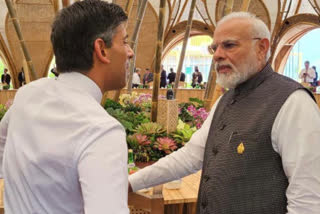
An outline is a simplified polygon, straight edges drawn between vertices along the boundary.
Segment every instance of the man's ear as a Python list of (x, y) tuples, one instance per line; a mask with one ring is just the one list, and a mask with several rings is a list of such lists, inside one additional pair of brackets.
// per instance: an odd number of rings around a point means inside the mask
[(268, 39), (267, 38), (263, 38), (259, 41), (258, 52), (259, 58), (260, 60), (264, 60), (270, 47), (270, 43)]
[(105, 42), (100, 38), (99, 38), (94, 41), (94, 52), (99, 60), (103, 63), (110, 63), (110, 59)]

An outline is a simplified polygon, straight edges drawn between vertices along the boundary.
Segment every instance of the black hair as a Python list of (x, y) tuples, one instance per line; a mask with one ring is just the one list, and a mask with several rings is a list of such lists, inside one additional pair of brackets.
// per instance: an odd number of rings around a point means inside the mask
[(118, 26), (127, 20), (127, 16), (120, 6), (100, 0), (86, 0), (77, 2), (66, 8), (62, 9), (56, 17), (52, 25), (51, 40), (56, 60), (57, 69), (62, 73), (64, 72), (77, 71), (87, 71), (91, 69), (93, 65), (93, 59), (94, 41), (98, 38), (103, 39), (109, 49), (112, 45), (112, 39)]

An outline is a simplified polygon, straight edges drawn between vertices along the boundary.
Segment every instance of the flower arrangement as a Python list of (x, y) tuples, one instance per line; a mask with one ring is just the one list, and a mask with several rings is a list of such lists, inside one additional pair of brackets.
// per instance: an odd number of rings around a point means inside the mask
[[(203, 107), (203, 103), (200, 99), (191, 98), (189, 103), (184, 103), (180, 104), (179, 121), (176, 132), (167, 134), (164, 128), (160, 124), (151, 122), (150, 121), (151, 102), (152, 96), (149, 94), (138, 94), (134, 91), (131, 95), (126, 94), (121, 95), (119, 103), (113, 101), (108, 99), (104, 106), (108, 113), (114, 117), (125, 127), (127, 134), (127, 138), (128, 148), (133, 150), (134, 158), (134, 162), (144, 162), (155, 161), (175, 151), (183, 146), (188, 142), (195, 131), (200, 128), (205, 119), (207, 118), (208, 114)], [(160, 99), (165, 98), (162, 95)]]
[(203, 123), (206, 119), (207, 118), (209, 113), (203, 108), (196, 109), (196, 107), (192, 105), (190, 105), (189, 107), (188, 105), (187, 111), (193, 118), (192, 122), (196, 127), (197, 129), (201, 128), (201, 127)]
[(188, 103), (183, 103), (179, 104), (179, 117), (182, 121), (187, 123), (190, 124), (191, 127), (195, 126), (197, 129), (201, 128), (202, 125), (204, 121), (205, 121), (209, 114), (210, 113), (206, 111), (203, 106), (203, 101), (200, 100), (196, 98), (190, 98)]
[(150, 123), (146, 123), (139, 125), (136, 129), (136, 133), (128, 136), (127, 139), (128, 147), (133, 150), (134, 156), (134, 161), (142, 162), (155, 161), (164, 156), (174, 151), (178, 148), (177, 144), (174, 139), (168, 136), (163, 128), (160, 124), (154, 123), (148, 122)]

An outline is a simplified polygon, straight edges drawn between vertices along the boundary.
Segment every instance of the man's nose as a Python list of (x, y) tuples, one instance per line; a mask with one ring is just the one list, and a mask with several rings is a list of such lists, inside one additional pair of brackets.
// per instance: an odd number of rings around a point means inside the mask
[(129, 47), (128, 54), (128, 58), (131, 59), (134, 55), (134, 53), (132, 49), (130, 48), (132, 47)]
[(225, 50), (222, 50), (224, 49), (220, 46), (222, 45), (218, 45), (216, 50), (215, 51), (213, 56), (215, 61), (217, 61), (215, 62), (221, 61), (225, 59)]

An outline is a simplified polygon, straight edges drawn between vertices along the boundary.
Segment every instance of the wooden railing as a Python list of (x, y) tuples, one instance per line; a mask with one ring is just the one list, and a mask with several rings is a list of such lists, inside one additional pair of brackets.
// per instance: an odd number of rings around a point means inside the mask
[[(179, 91), (177, 95), (177, 99), (179, 103), (184, 102), (188, 102), (190, 97), (191, 98), (198, 98), (202, 100), (204, 96), (205, 90), (201, 89), (179, 89)], [(1, 90), (0, 93), (0, 104), (5, 104), (8, 100), (13, 99), (17, 90)], [(132, 90), (138, 93), (143, 93), (150, 94), (152, 93), (152, 89), (134, 89)], [(318, 106), (320, 107), (320, 94), (318, 94), (314, 93)], [(108, 98), (112, 99), (114, 95), (115, 91), (109, 91), (107, 95)], [(165, 96), (167, 91), (167, 89), (160, 89), (159, 94)], [(128, 92), (126, 91), (128, 90), (125, 89), (121, 90), (121, 94)]]
[(6, 104), (7, 101), (14, 98), (15, 95), (17, 90), (0, 90), (0, 104)]

